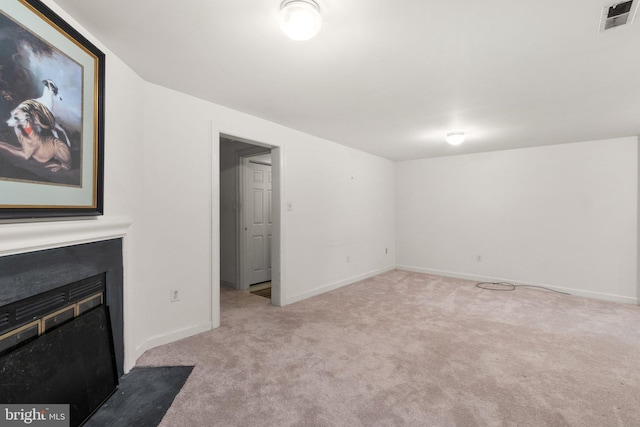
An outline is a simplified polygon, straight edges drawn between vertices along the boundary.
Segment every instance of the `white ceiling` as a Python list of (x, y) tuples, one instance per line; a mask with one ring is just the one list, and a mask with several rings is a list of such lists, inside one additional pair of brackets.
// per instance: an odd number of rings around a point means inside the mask
[[(396, 0), (320, 0), (324, 22), (319, 36), (307, 42), (290, 41), (278, 28), (277, 16), (280, 0), (54, 0), (145, 80), (330, 140), (394, 160), (400, 160), (640, 135), (640, 16), (635, 23), (599, 33), (602, 7), (615, 1), (599, 0)], [(454, 148), (443, 142), (446, 131), (465, 130), (468, 141)]]

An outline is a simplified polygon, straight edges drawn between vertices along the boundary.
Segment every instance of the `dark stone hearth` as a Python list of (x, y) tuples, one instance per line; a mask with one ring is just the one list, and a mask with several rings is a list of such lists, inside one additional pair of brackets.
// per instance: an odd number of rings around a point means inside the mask
[(85, 427), (138, 426), (152, 427), (159, 424), (175, 398), (193, 370), (193, 366), (172, 366), (168, 367), (141, 367), (135, 368), (128, 374), (121, 378), (119, 387), (115, 394), (107, 401), (85, 425)]

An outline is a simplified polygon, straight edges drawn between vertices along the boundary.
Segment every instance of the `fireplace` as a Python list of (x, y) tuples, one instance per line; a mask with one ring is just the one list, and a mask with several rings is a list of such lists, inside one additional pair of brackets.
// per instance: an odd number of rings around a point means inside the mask
[[(29, 398), (42, 398), (38, 391), (41, 384), (28, 384), (33, 377), (16, 371), (40, 369), (52, 371), (53, 382), (59, 382), (69, 397), (68, 389), (73, 387), (74, 399), (86, 400), (85, 396), (102, 396), (124, 371), (123, 306), (123, 272), (122, 239), (107, 240), (0, 257), (0, 338), (0, 359), (4, 369), (11, 369), (12, 378), (4, 371), (3, 376), (10, 384), (1, 384), (0, 393), (21, 393)], [(94, 409), (81, 401), (81, 413), (87, 417)], [(71, 403), (73, 417), (73, 402), (25, 402), (15, 403)], [(75, 354), (84, 361), (72, 361), (69, 354)], [(57, 352), (58, 356), (46, 353), (50, 348)], [(63, 377), (77, 382), (70, 386)], [(92, 386), (90, 379), (91, 375), (95, 377)], [(28, 358), (37, 355), (36, 361)], [(52, 390), (55, 396), (55, 383)]]

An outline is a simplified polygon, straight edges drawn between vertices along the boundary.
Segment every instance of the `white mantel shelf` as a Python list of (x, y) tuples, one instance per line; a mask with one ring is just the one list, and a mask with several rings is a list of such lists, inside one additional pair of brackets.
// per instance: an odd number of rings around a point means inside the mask
[(133, 221), (127, 217), (97, 217), (97, 218), (49, 221), (10, 223), (0, 223), (0, 256), (4, 256), (35, 251), (124, 237)]

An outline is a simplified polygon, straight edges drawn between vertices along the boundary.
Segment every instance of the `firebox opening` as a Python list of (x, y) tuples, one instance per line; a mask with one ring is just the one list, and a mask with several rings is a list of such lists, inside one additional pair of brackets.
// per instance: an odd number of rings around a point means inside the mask
[(70, 404), (71, 426), (81, 425), (116, 389), (118, 380), (116, 361), (109, 309), (106, 303), (106, 273), (97, 275), (0, 307), (0, 377), (6, 380), (0, 383), (0, 401), (4, 403), (57, 404)]
[(104, 303), (104, 293), (98, 293), (87, 298), (77, 303), (65, 307), (39, 319), (35, 319), (27, 324), (0, 335), (0, 356), (44, 334), (86, 312)]
[(104, 303), (105, 281), (105, 274), (103, 273), (32, 297), (9, 304), (0, 308), (0, 356), (28, 342), (90, 310)]

